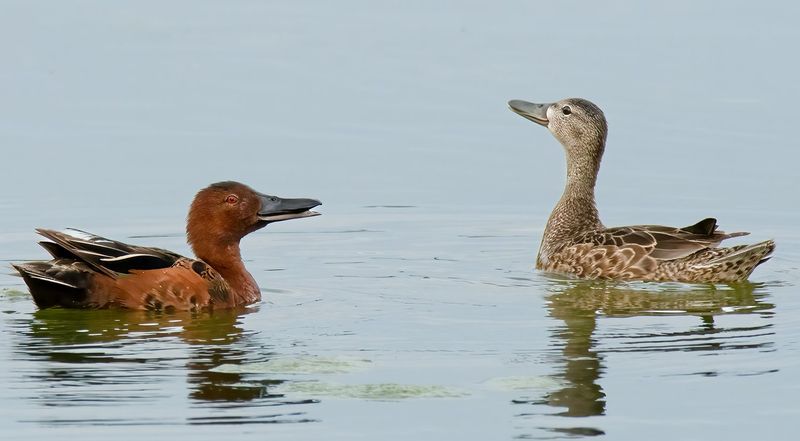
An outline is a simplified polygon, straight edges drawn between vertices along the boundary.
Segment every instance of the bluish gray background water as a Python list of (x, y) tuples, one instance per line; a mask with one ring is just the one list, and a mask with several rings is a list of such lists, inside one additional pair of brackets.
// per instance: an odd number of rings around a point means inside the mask
[[(246, 262), (264, 290), (265, 301), (245, 314), (204, 317), (49, 311), (36, 313), (20, 279), (0, 274), (0, 414), (3, 439), (46, 439), (78, 432), (84, 439), (126, 439), (177, 434), (203, 439), (233, 436), (243, 439), (526, 439), (607, 436), (612, 439), (790, 439), (797, 416), (800, 255), (797, 163), (799, 6), (791, 2), (671, 2), (659, 5), (634, 2), (277, 2), (235, 1), (45, 2), (3, 1), (0, 16), (0, 142), (3, 168), (0, 178), (0, 261), (43, 258), (33, 227), (77, 227), (113, 238), (190, 253), (181, 236), (186, 208), (196, 190), (217, 180), (236, 179), (269, 193), (320, 198), (322, 217), (278, 224), (243, 241)], [(553, 280), (531, 270), (542, 227), (563, 186), (563, 151), (547, 131), (507, 111), (506, 100), (550, 101), (569, 96), (583, 96), (603, 107), (611, 127), (598, 187), (598, 203), (606, 225), (649, 223), (683, 225), (716, 215), (723, 229), (753, 231), (746, 240), (777, 239), (776, 258), (756, 271), (750, 285), (727, 287), (640, 284), (598, 285)]]

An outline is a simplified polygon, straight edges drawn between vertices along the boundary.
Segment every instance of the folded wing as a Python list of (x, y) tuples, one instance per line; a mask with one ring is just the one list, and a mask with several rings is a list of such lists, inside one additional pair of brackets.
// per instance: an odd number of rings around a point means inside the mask
[(176, 253), (158, 248), (134, 246), (102, 237), (76, 229), (68, 229), (63, 232), (45, 229), (37, 229), (37, 232), (52, 242), (43, 241), (39, 243), (56, 259), (71, 259), (84, 263), (95, 270), (112, 277), (118, 274), (126, 274), (134, 270), (150, 270), (171, 267), (181, 256)]

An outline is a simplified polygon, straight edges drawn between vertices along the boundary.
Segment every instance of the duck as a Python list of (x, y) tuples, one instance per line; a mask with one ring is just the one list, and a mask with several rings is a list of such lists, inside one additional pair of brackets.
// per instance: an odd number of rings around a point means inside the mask
[(249, 305), (261, 300), (261, 292), (254, 278), (246, 269), (240, 253), (240, 242), (243, 237), (272, 223), (320, 215), (312, 209), (322, 204), (314, 199), (292, 199), (263, 194), (239, 182), (226, 181), (214, 183), (198, 192), (191, 203), (186, 221), (186, 238), (196, 258), (189, 258), (165, 249), (133, 245), (109, 239), (76, 229), (60, 231), (38, 228), (37, 232), (47, 240), (38, 243), (51, 255), (52, 260), (11, 264), (27, 285), (37, 307), (41, 309), (54, 307), (88, 309), (114, 308), (171, 312), (176, 311), (201, 311), (232, 308)]
[(775, 248), (774, 240), (766, 240), (755, 244), (720, 247), (721, 241), (750, 234), (746, 232), (726, 233), (718, 229), (717, 219), (709, 217), (687, 227), (672, 227), (657, 225), (639, 225), (616, 227), (607, 227), (601, 222), (595, 202), (595, 186), (606, 143), (608, 127), (605, 115), (597, 105), (583, 98), (568, 98), (552, 103), (539, 104), (520, 100), (510, 100), (507, 105), (513, 112), (548, 129), (565, 149), (567, 168), (566, 184), (562, 196), (548, 218), (536, 260), (536, 268), (543, 271), (583, 279), (599, 279), (697, 283), (735, 283), (747, 280), (756, 267), (769, 259)]

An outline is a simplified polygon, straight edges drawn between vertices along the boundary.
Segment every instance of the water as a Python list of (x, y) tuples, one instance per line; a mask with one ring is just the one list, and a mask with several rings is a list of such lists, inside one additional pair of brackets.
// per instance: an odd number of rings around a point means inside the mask
[[(0, 22), (0, 43), (8, 61), (0, 97), (0, 139), (4, 167), (0, 179), (0, 262), (44, 258), (32, 228), (76, 227), (117, 239), (190, 253), (182, 236), (184, 213), (194, 192), (212, 181), (235, 178), (267, 193), (322, 199), (321, 217), (276, 224), (243, 240), (246, 263), (262, 287), (265, 301), (241, 311), (163, 315), (110, 311), (36, 311), (20, 278), (0, 274), (0, 437), (37, 440), (73, 435), (88, 439), (188, 436), (197, 439), (478, 439), (791, 439), (796, 418), (799, 326), (800, 210), (791, 190), (797, 185), (796, 80), (797, 5), (786, 2), (746, 3), (676, 2), (652, 7), (629, 2), (539, 4), (530, 2), (406, 2), (394, 5), (365, 2), (132, 2), (125, 5), (90, 2), (5, 2)], [(685, 225), (716, 215), (723, 229), (753, 231), (739, 242), (776, 238), (777, 255), (754, 273), (750, 283), (730, 286), (578, 282), (551, 278), (531, 270), (543, 226), (563, 184), (563, 152), (547, 132), (504, 109), (508, 98), (549, 101), (568, 96), (587, 96), (605, 109), (611, 132), (597, 190), (601, 214), (607, 225), (650, 223)]]

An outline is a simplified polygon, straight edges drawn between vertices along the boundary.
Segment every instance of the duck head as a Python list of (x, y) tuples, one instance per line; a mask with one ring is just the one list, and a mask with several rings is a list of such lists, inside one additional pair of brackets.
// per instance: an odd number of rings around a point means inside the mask
[(587, 155), (599, 159), (603, 152), (608, 128), (606, 120), (603, 113), (598, 106), (587, 100), (579, 98), (567, 98), (554, 103), (538, 104), (520, 100), (513, 100), (508, 102), (510, 109), (514, 112), (536, 123), (547, 127), (550, 131), (566, 149), (568, 156), (583, 156)]
[(322, 204), (316, 199), (287, 199), (260, 193), (241, 183), (229, 181), (212, 184), (199, 191), (192, 202), (187, 219), (187, 241), (194, 246), (200, 243), (209, 242), (218, 244), (237, 243), (243, 236), (274, 222), (320, 215), (310, 209)]

